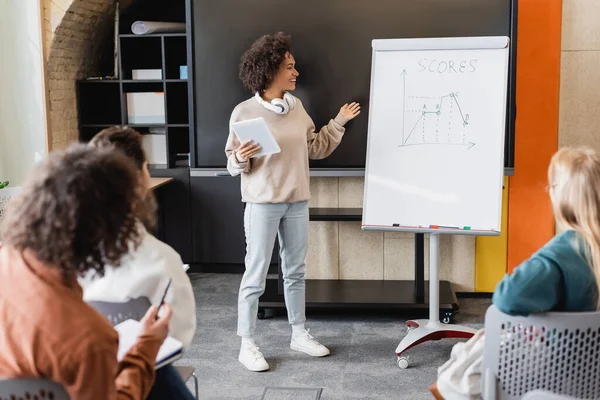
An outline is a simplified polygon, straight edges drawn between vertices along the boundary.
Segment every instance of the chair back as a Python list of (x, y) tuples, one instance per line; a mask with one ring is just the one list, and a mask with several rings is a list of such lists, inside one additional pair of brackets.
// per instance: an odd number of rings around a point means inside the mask
[(88, 302), (89, 305), (108, 319), (113, 326), (128, 319), (133, 319), (138, 321), (142, 319), (151, 305), (151, 303), (147, 297), (138, 297), (122, 303), (115, 302), (93, 301)]
[(61, 384), (48, 380), (35, 378), (14, 378), (6, 379), (0, 378), (0, 400), (26, 399), (31, 400), (70, 400), (69, 396)]
[(504, 314), (493, 305), (486, 311), (485, 326), (485, 344), (482, 383), (482, 392), (484, 400), (520, 400), (526, 393), (541, 389), (556, 395), (570, 396), (576, 399), (600, 399), (600, 321), (600, 312), (569, 313), (557, 312), (538, 314), (527, 317), (517, 317)]
[(12, 187), (8, 188), (0, 189), (0, 221), (4, 215), (6, 211), (7, 206), (11, 198), (14, 197), (20, 192), (21, 188), (19, 187)]
[(529, 392), (524, 396), (522, 400), (575, 400), (575, 398), (568, 396), (564, 396), (551, 393), (547, 391), (541, 390), (535, 390), (530, 392)]

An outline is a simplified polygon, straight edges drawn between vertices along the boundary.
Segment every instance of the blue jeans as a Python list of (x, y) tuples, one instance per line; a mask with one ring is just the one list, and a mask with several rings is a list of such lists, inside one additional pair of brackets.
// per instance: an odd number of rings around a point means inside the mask
[(276, 235), (279, 235), (280, 253), (284, 283), (284, 296), (290, 324), (299, 324), (305, 322), (305, 262), (308, 246), (309, 213), (308, 201), (293, 203), (276, 203), (260, 204), (246, 203), (244, 222), (246, 239), (245, 271), (240, 287), (238, 301), (238, 335), (242, 337), (253, 337), (255, 329), (259, 298), (264, 292), (266, 284), (266, 278), (271, 260)]
[(181, 376), (174, 366), (169, 364), (157, 370), (156, 373), (155, 381), (147, 398), (147, 400), (155, 400), (172, 399), (177, 400), (181, 399), (186, 400), (191, 400), (195, 399), (193, 395), (186, 386), (186, 385)]

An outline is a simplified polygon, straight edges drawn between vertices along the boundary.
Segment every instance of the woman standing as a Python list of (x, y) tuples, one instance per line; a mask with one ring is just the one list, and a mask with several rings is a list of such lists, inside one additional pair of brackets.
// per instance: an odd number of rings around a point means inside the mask
[[(240, 77), (245, 87), (254, 93), (253, 97), (237, 105), (231, 114), (230, 131), (225, 150), (228, 159), (227, 168), (232, 176), (241, 175), (242, 201), (246, 203), (244, 222), (246, 238), (245, 272), (240, 286), (238, 302), (238, 334), (242, 339), (239, 361), (248, 369), (254, 371), (268, 370), (269, 366), (253, 340), (259, 299), (264, 291), (275, 238), (278, 233), (284, 281), (284, 292), (289, 321), (292, 327), (291, 349), (319, 357), (329, 355), (329, 350), (312, 337), (305, 328), (305, 259), (307, 255), (309, 219), (308, 211), (309, 189), (309, 159), (322, 159), (331, 154), (339, 144), (345, 131), (344, 125), (360, 113), (359, 103), (344, 104), (337, 115), (316, 134), (313, 122), (300, 101), (288, 92), (296, 89), (297, 72), (291, 50), (289, 36), (279, 33), (274, 35), (265, 35), (255, 41), (242, 57), (240, 67)], [(240, 143), (231, 127), (234, 122), (263, 117), (281, 148), (281, 153), (253, 158), (261, 148), (252, 142)]]

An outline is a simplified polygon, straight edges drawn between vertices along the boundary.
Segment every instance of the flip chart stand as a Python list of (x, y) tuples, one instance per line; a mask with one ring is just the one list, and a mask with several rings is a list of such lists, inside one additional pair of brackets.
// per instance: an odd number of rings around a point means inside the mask
[(401, 341), (396, 349), (397, 359), (397, 364), (402, 369), (409, 367), (409, 358), (403, 354), (411, 348), (430, 340), (439, 340), (445, 338), (471, 338), (477, 330), (459, 325), (441, 323), (439, 317), (439, 233), (431, 233), (429, 244), (430, 248), (429, 305), (429, 320), (410, 320), (406, 322), (408, 333)]

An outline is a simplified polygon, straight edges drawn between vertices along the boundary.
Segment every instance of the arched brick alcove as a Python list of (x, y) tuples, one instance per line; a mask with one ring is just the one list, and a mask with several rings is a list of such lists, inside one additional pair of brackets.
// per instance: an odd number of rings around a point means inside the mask
[[(76, 96), (75, 85), (76, 80), (98, 75), (104, 71), (100, 71), (101, 57), (113, 34), (114, 20), (115, 0), (44, 0), (44, 8), (45, 52), (48, 58), (47, 65), (50, 122), (48, 142), (51, 150), (60, 148), (78, 140)], [(129, 7), (135, 0), (120, 0), (121, 9)]]

